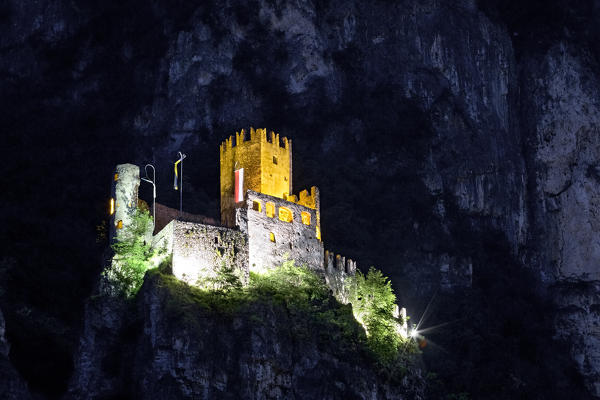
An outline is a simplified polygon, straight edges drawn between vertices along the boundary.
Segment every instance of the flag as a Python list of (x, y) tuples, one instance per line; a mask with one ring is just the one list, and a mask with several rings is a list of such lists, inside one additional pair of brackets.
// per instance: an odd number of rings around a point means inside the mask
[(235, 170), (235, 189), (234, 200), (236, 203), (244, 200), (243, 185), (244, 174), (244, 170), (242, 167), (241, 169)]
[(177, 169), (178, 164), (181, 162), (181, 158), (174, 163), (174, 190), (178, 190), (178, 167)]

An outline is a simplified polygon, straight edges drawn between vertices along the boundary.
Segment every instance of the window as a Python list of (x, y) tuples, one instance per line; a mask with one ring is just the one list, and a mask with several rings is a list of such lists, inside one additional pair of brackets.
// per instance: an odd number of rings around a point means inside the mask
[(274, 203), (271, 202), (267, 202), (266, 205), (266, 213), (268, 217), (273, 218), (275, 214), (275, 207)]
[(272, 232), (270, 232), (269, 237), (270, 237), (270, 241), (274, 243), (276, 242), (274, 233)]
[(114, 175), (114, 181), (118, 181), (119, 175), (120, 174), (116, 173)]
[(277, 165), (278, 163), (278, 161), (277, 156), (273, 156), (273, 164)]
[(258, 212), (261, 212), (262, 210), (262, 206), (260, 201), (254, 200), (252, 209)]
[(321, 232), (319, 227), (317, 225), (316, 230), (316, 238), (319, 240), (321, 240)]
[(123, 227), (123, 221), (121, 220), (119, 220), (116, 225), (117, 230), (118, 229), (122, 229)]
[(289, 209), (285, 207), (279, 207), (279, 219), (282, 221), (288, 222), (292, 222), (293, 220), (293, 212)]
[(310, 225), (311, 223), (311, 216), (309, 212), (303, 212), (305, 211), (301, 212), (302, 223), (306, 225)]

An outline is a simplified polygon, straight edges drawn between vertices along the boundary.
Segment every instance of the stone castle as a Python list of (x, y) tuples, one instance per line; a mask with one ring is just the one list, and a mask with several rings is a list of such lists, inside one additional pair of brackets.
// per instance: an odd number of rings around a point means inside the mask
[[(349, 279), (355, 275), (356, 265), (354, 261), (324, 250), (321, 234), (319, 190), (315, 186), (292, 195), (292, 141), (273, 132), (251, 128), (249, 132), (244, 130), (226, 139), (220, 146), (220, 188), (221, 224), (205, 217), (184, 213), (156, 204), (155, 230), (148, 238), (156, 248), (166, 248), (166, 254), (172, 255), (172, 271), (177, 278), (190, 284), (202, 287), (207, 278), (214, 278), (222, 266), (232, 266), (243, 284), (247, 284), (250, 271), (260, 272), (280, 265), (287, 259), (293, 259), (297, 265), (305, 265), (322, 275), (335, 296), (342, 302), (348, 303)], [(112, 187), (111, 208), (111, 237), (117, 237), (122, 229), (126, 229), (137, 206), (140, 168), (129, 163), (116, 166)]]

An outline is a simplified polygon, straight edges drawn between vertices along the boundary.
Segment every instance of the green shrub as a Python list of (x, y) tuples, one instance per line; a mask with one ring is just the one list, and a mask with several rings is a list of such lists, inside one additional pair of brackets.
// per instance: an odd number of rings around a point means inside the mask
[(104, 275), (118, 292), (129, 298), (135, 295), (141, 286), (143, 282), (144, 275), (151, 265), (150, 261), (157, 253), (146, 240), (146, 235), (152, 228), (152, 218), (147, 211), (136, 209), (130, 225), (123, 229), (118, 236), (117, 241), (111, 246), (114, 251), (113, 261), (111, 267), (104, 271)]
[(357, 320), (363, 324), (367, 332), (368, 342), (369, 347), (383, 364), (389, 364), (398, 358), (402, 338), (395, 329), (399, 322), (393, 315), (396, 302), (396, 297), (391, 286), (391, 282), (377, 269), (371, 267), (366, 275), (357, 270), (356, 275), (356, 295), (353, 303), (353, 311)]

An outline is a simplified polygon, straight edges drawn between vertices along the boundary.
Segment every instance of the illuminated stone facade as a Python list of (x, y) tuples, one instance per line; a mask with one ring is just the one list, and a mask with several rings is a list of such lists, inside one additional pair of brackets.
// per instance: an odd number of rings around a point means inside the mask
[(221, 221), (223, 225), (233, 227), (234, 223), (235, 208), (241, 204), (234, 201), (234, 170), (244, 169), (243, 192), (250, 190), (283, 199), (292, 192), (292, 163), (291, 150), (292, 142), (286, 138), (280, 138), (278, 134), (271, 132), (267, 135), (266, 129), (252, 129), (248, 132), (244, 130), (225, 140), (220, 146), (220, 182), (221, 204)]

